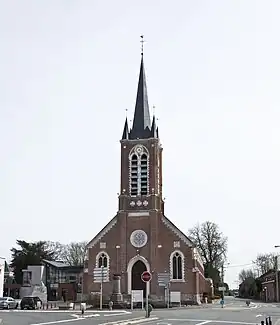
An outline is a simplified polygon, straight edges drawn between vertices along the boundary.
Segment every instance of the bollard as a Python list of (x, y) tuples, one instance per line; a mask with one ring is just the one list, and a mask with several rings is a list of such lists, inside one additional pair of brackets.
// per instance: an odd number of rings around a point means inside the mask
[(149, 318), (152, 311), (152, 309), (153, 309), (151, 304), (148, 304), (148, 316)]
[(269, 325), (268, 318), (269, 317), (266, 317), (265, 322), (266, 325)]
[(269, 325), (272, 325), (272, 321), (270, 316), (269, 315), (268, 320)]
[(86, 303), (81, 303), (81, 314), (84, 315), (86, 307)]

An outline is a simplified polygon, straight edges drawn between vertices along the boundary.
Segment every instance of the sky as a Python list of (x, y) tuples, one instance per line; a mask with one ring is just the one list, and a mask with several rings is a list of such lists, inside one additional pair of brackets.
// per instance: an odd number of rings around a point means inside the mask
[(144, 34), (146, 42), (144, 55), (150, 107), (154, 107), (163, 147), (165, 214), (185, 233), (196, 224), (209, 220), (218, 224), (221, 230), (228, 238), (228, 266), (225, 271), (225, 280), (232, 286), (237, 286), (238, 274), (243, 267), (252, 268), (252, 262), (258, 253), (275, 252), (274, 245), (279, 245), (280, 183), (280, 109), (279, 84), (280, 80), (279, 1), (237, 0), (173, 0), (112, 1), (96, 0), (0, 0), (0, 150), (0, 200), (1, 236), (0, 255), (10, 259), (10, 249), (19, 238), (27, 241), (50, 240), (65, 243), (92, 239), (116, 213), (120, 186), (120, 140), (127, 109), (129, 121), (133, 116), (140, 63), (140, 35)]

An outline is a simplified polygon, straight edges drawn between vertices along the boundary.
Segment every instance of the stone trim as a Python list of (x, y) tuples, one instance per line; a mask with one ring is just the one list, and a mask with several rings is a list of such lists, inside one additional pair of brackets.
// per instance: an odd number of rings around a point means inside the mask
[(204, 279), (206, 279), (203, 272), (202, 273), (198, 267), (194, 267), (192, 270), (193, 274), (194, 273), (198, 272)]
[(117, 224), (117, 216), (116, 216), (92, 239), (87, 245), (87, 249), (90, 248), (94, 247), (113, 227)]
[(202, 259), (200, 254), (199, 253), (199, 252), (196, 247), (192, 249), (192, 251), (193, 259), (197, 261), (201, 268), (204, 270), (204, 267)]
[[(132, 257), (128, 263), (127, 266), (127, 284), (128, 294), (131, 294), (132, 278), (132, 270), (133, 266), (136, 262), (140, 260), (141, 261), (145, 264), (146, 268), (147, 271), (151, 272), (150, 267), (150, 265), (147, 259), (144, 257), (140, 255), (135, 255), (137, 256)], [(147, 283), (147, 287), (148, 295), (150, 292), (150, 282)]]
[[(185, 282), (185, 258), (183, 253), (179, 250), (174, 250), (170, 255), (169, 263), (170, 275), (170, 281), (173, 282)], [(182, 262), (182, 279), (173, 279), (173, 256), (177, 253), (181, 256)]]
[(179, 238), (188, 246), (191, 247), (194, 245), (189, 238), (185, 235), (174, 225), (172, 223), (167, 217), (163, 216), (162, 216), (161, 220), (166, 226), (168, 228)]

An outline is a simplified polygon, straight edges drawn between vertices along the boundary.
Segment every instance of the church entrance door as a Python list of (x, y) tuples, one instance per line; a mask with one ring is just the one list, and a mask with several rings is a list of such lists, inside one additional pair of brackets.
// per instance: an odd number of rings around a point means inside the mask
[(145, 264), (141, 261), (139, 260), (135, 262), (132, 268), (132, 282), (131, 289), (134, 290), (143, 290), (143, 295), (145, 300), (146, 292), (146, 283), (142, 281), (141, 276), (141, 274), (145, 271), (147, 271)]

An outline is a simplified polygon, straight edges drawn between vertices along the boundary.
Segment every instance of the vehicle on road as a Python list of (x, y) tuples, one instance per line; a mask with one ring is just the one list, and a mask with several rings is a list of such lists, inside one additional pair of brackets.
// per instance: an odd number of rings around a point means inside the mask
[[(20, 306), (21, 310), (28, 309), (37, 309), (40, 304), (42, 306), (42, 302), (40, 298), (36, 296), (26, 296), (21, 299)], [(38, 303), (39, 301), (40, 303), (39, 305)]]
[(18, 307), (18, 302), (14, 299), (11, 297), (0, 297), (0, 309), (17, 309)]

